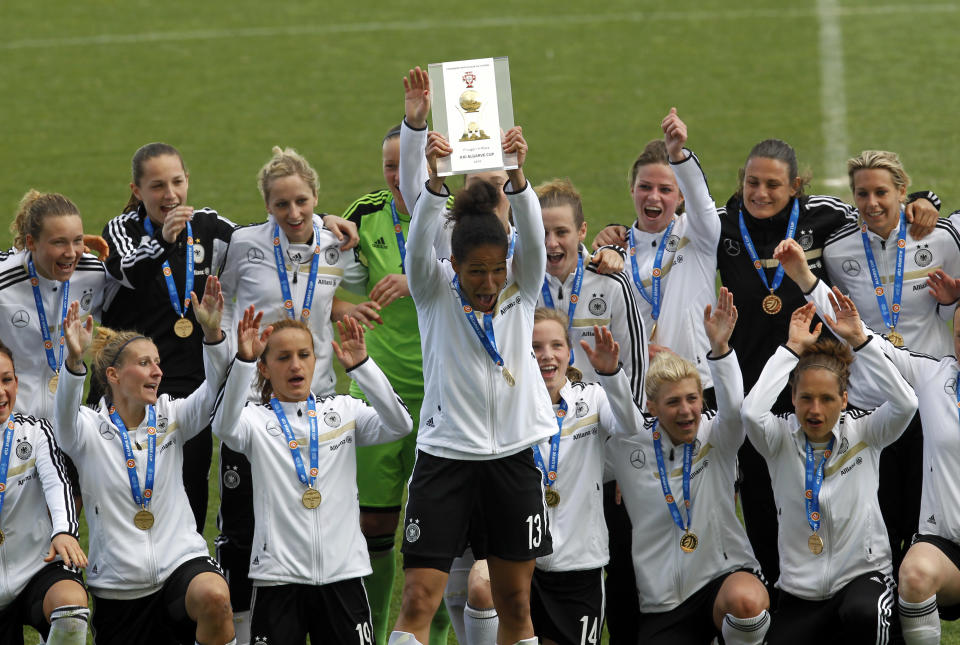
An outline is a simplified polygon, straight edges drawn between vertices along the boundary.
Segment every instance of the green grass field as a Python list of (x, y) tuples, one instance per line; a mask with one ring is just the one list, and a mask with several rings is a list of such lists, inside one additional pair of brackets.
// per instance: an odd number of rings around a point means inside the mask
[[(791, 142), (814, 177), (813, 190), (849, 198), (842, 161), (866, 147), (899, 151), (917, 187), (937, 190), (948, 213), (960, 206), (960, 130), (953, 115), (960, 89), (955, 43), (960, 21), (959, 2), (886, 0), (816, 0), (788, 5), (774, 0), (694, 0), (672, 5), (648, 0), (487, 2), (478, 7), (430, 0), (418, 3), (208, 1), (145, 2), (43, 0), (0, 4), (0, 213), (11, 219), (19, 199), (29, 187), (61, 192), (73, 198), (83, 212), (87, 232), (96, 232), (127, 203), (130, 155), (143, 143), (162, 139), (180, 148), (191, 171), (190, 205), (212, 207), (240, 224), (263, 219), (263, 206), (255, 185), (255, 175), (275, 144), (294, 146), (320, 171), (320, 210), (339, 213), (356, 197), (382, 185), (379, 155), (381, 135), (403, 115), (401, 78), (412, 65), (486, 56), (510, 56), (515, 115), (532, 147), (526, 172), (533, 181), (568, 175), (582, 192), (591, 229), (632, 216), (625, 174), (644, 142), (659, 135), (659, 121), (675, 105), (690, 128), (689, 146), (698, 153), (710, 178), (714, 198), (723, 203), (735, 188), (737, 170), (754, 142), (773, 135)], [(960, 644), (960, 630), (948, 625), (943, 642)]]

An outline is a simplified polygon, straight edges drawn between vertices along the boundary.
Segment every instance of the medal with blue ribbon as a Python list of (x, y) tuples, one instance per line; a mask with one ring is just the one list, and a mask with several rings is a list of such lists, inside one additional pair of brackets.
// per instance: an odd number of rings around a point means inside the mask
[(663, 493), (674, 522), (684, 533), (680, 540), (680, 549), (687, 553), (693, 552), (697, 547), (699, 542), (697, 536), (691, 531), (692, 499), (691, 501), (690, 483), (694, 446), (693, 442), (683, 444), (682, 486), (686, 513), (686, 524), (684, 521), (670, 487), (668, 471), (665, 466), (662, 449), (661, 434), (658, 429), (659, 423), (658, 419), (653, 422), (652, 434), (660, 481)]
[(396, 207), (395, 200), (391, 200), (390, 206), (391, 208), (392, 218), (401, 260), (400, 268), (402, 274), (405, 274), (405, 255), (406, 257), (405, 242), (402, 227)]
[(308, 398), (309, 443), (310, 465), (309, 478), (305, 468), (299, 448), (299, 443), (296, 439), (291, 426), (283, 410), (280, 402), (275, 396), (270, 398), (270, 404), (279, 422), (291, 453), (298, 478), (307, 488), (301, 499), (303, 506), (309, 509), (316, 509), (320, 504), (323, 498), (315, 486), (318, 473), (319, 441), (317, 415), (314, 395), (311, 393)]
[[(296, 319), (291, 292), (286, 273), (285, 261), (282, 254), (279, 224), (275, 224), (273, 235), (273, 243), (275, 262), (283, 300), (284, 309), (290, 319)], [(320, 249), (319, 242), (319, 230), (314, 224), (314, 247), (307, 287), (300, 316), (301, 322), (308, 323), (311, 311), (318, 273)]]
[(562, 426), (568, 410), (567, 402), (562, 397), (556, 413), (556, 418), (558, 426), (558, 432), (550, 438), (549, 468), (545, 463), (539, 445), (533, 445), (533, 453), (535, 464), (542, 473), (545, 490), (545, 499), (548, 507), (556, 507), (560, 501), (560, 495), (553, 487), (557, 480), (560, 443), (562, 436)]
[[(191, 303), (190, 295), (194, 287), (194, 257), (192, 229), (189, 220), (186, 224), (186, 250), (185, 283), (183, 303), (183, 307), (180, 306), (180, 299), (169, 261), (165, 260), (162, 265), (162, 271), (172, 306), (178, 318), (174, 325), (174, 333), (181, 338), (188, 338), (193, 333), (193, 324), (185, 315)], [(154, 236), (155, 227), (147, 215), (144, 219), (144, 228), (150, 236)]]
[(147, 445), (147, 460), (144, 487), (141, 493), (136, 467), (136, 463), (128, 430), (115, 407), (111, 405), (109, 409), (109, 415), (116, 428), (121, 439), (133, 500), (140, 509), (134, 516), (133, 523), (139, 530), (148, 530), (153, 526), (155, 519), (153, 514), (149, 509), (153, 493), (156, 457), (156, 414), (154, 405), (147, 405)]
[[(583, 258), (578, 248), (578, 260), (570, 295), (567, 314), (568, 320), (568, 332), (572, 330), (575, 312), (579, 299), (579, 295), (581, 290), (584, 272), (584, 263)], [(549, 282), (547, 276), (545, 276), (541, 291), (545, 307), (552, 309), (556, 309), (550, 290)], [(574, 352), (571, 347), (568, 365), (574, 364)]]
[(55, 355), (53, 350), (54, 344), (51, 336), (41, 293), (39, 287), (39, 278), (31, 256), (26, 262), (38, 317), (38, 321), (43, 341), (47, 363), (54, 375), (48, 380), (48, 388), (51, 393), (56, 392), (60, 368), (63, 364), (64, 346), (64, 336), (63, 321), (66, 317), (69, 305), (69, 281), (61, 282), (62, 299), (61, 315), (57, 326), (59, 330), (58, 345), (58, 354)]
[(480, 327), (472, 307), (466, 299), (461, 289), (458, 276), (453, 277), (452, 284), (458, 295), (461, 302), (463, 312), (469, 324), (483, 347), (495, 364), (501, 368), (501, 374), (509, 386), (513, 387), (516, 383), (515, 378), (505, 365), (503, 360), (497, 349), (493, 327), (492, 314), (483, 313), (483, 328)]
[(875, 258), (869, 239), (867, 225), (861, 224), (861, 230), (862, 242), (871, 278), (878, 304), (884, 323), (888, 327), (889, 331), (887, 338), (894, 346), (899, 347), (904, 346), (904, 340), (901, 334), (895, 331), (901, 309), (902, 291), (904, 275), (906, 239), (906, 222), (905, 213), (900, 211), (900, 223), (897, 241), (897, 250), (893, 289), (893, 300), (892, 305), (888, 305)]
[(805, 465), (805, 481), (806, 487), (804, 492), (806, 513), (809, 525), (813, 534), (808, 538), (808, 547), (816, 556), (823, 552), (824, 541), (818, 534), (821, 522), (819, 495), (823, 481), (825, 465), (832, 453), (835, 437), (831, 437), (819, 465), (814, 469), (815, 460), (814, 451), (808, 439), (805, 443), (806, 460)]
[(644, 287), (640, 274), (637, 260), (634, 227), (630, 227), (628, 235), (629, 252), (634, 283), (643, 299), (651, 305), (651, 316), (654, 322), (654, 331), (659, 316), (661, 305), (661, 293), (662, 265), (663, 257), (669, 237), (676, 221), (674, 218), (668, 225), (658, 245), (651, 274), (651, 291), (649, 296)]
[[(785, 272), (783, 265), (778, 263), (772, 283), (768, 283), (764, 269), (745, 223), (742, 207), (739, 212), (739, 227), (746, 250), (764, 286), (770, 293), (762, 299), (762, 310), (769, 315), (776, 315), (782, 308), (782, 300), (774, 293), (781, 285)], [(794, 197), (785, 239), (792, 239), (796, 231), (799, 215), (799, 199)]]
[[(0, 454), (0, 517), (2, 517), (2, 510), (5, 496), (8, 468), (12, 444), (15, 433), (15, 425), (13, 419), (9, 418), (4, 431), (2, 454)], [(4, 531), (0, 530), (0, 545), (2, 545), (5, 539)]]

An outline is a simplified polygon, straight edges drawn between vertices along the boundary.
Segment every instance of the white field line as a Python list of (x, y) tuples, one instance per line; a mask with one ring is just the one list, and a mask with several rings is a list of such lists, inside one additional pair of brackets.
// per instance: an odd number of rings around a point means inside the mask
[(753, 19), (781, 20), (795, 18), (821, 18), (826, 15), (838, 17), (912, 14), (960, 13), (960, 3), (899, 4), (853, 7), (833, 7), (825, 13), (818, 2), (816, 7), (810, 6), (757, 9), (736, 9), (712, 11), (665, 11), (499, 17), (453, 20), (371, 21), (355, 23), (300, 25), (227, 29), (205, 29), (186, 31), (149, 32), (129, 34), (104, 34), (59, 38), (9, 40), (0, 44), (0, 50), (15, 50), (60, 47), (78, 47), (221, 39), (262, 38), (303, 35), (328, 35), (379, 32), (403, 32), (458, 28), (506, 28), (514, 26), (534, 26), (600, 24), (623, 22), (740, 20)]
[(819, 58), (821, 75), (820, 96), (822, 118), (821, 123), (823, 142), (823, 173), (826, 178), (822, 183), (831, 187), (842, 187), (846, 182), (844, 162), (847, 156), (847, 106), (845, 84), (845, 70), (842, 31), (837, 0), (816, 0), (819, 38)]

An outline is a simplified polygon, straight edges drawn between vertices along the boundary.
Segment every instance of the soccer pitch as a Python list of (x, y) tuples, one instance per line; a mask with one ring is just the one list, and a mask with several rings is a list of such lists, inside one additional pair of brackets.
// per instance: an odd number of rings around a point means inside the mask
[[(167, 141), (180, 149), (191, 173), (190, 206), (210, 206), (239, 224), (262, 220), (265, 212), (254, 178), (274, 145), (293, 146), (308, 158), (320, 174), (320, 211), (340, 213), (361, 194), (383, 187), (379, 150), (383, 134), (403, 116), (401, 76), (413, 65), (490, 56), (509, 56), (516, 118), (531, 146), (526, 171), (532, 182), (568, 176), (582, 192), (591, 237), (604, 223), (629, 221), (633, 213), (626, 173), (645, 141), (661, 136), (658, 123), (673, 105), (689, 126), (689, 146), (701, 158), (715, 200), (722, 204), (736, 188), (737, 171), (754, 143), (773, 136), (790, 142), (813, 177), (812, 191), (851, 199), (843, 162), (865, 148), (898, 151), (917, 189), (934, 189), (943, 200), (943, 215), (960, 207), (960, 129), (955, 113), (960, 87), (955, 38), (960, 29), (960, 2), (907, 2), (903, 0), (809, 0), (805, 2), (696, 0), (670, 4), (646, 0), (489, 2), (480, 4), (425, 2), (321, 2), (183, 1), (10, 2), (0, 5), (0, 211), (10, 222), (20, 198), (29, 187), (65, 193), (80, 206), (87, 233), (95, 233), (127, 203), (131, 154), (146, 141)], [(946, 625), (944, 643), (960, 643), (960, 628)], [(4, 230), (0, 243), (5, 249), (11, 238)]]

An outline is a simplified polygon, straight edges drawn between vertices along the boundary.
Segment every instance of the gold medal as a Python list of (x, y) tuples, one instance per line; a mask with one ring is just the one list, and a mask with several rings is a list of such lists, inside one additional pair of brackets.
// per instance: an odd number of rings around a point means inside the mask
[(48, 388), (50, 392), (55, 394), (57, 389), (59, 374), (54, 374), (50, 379), (48, 383)]
[(303, 494), (301, 499), (303, 506), (309, 509), (316, 509), (320, 504), (322, 500), (322, 496), (320, 492), (312, 488), (308, 488)]
[(822, 553), (824, 546), (823, 540), (817, 533), (813, 533), (808, 539), (808, 548), (813, 554), (818, 555)]
[(2, 545), (5, 540), (5, 536), (3, 531), (1, 529), (0, 532), (0, 545)]
[(548, 488), (545, 492), (545, 498), (547, 506), (552, 507), (556, 507), (560, 502), (560, 497), (559, 493), (551, 488)]
[(193, 333), (193, 325), (191, 321), (185, 318), (181, 317), (176, 322), (174, 325), (174, 331), (177, 336), (181, 338), (187, 338)]
[(888, 341), (896, 347), (902, 347), (904, 344), (904, 340), (901, 334), (892, 329), (887, 336)]
[(653, 342), (654, 339), (657, 331), (657, 322), (654, 322), (648, 340), (648, 342)]
[(515, 379), (511, 372), (505, 367), (502, 367), (502, 375), (507, 384), (512, 387), (516, 385)]
[(680, 540), (680, 546), (682, 551), (686, 553), (692, 553), (698, 547), (699, 541), (696, 535), (688, 529)]
[(150, 529), (154, 524), (154, 515), (150, 511), (143, 509), (136, 513), (133, 519), (134, 526), (139, 529), (144, 531)]
[(762, 301), (762, 308), (764, 312), (769, 315), (774, 315), (780, 312), (782, 308), (782, 300), (776, 295), (770, 292)]

